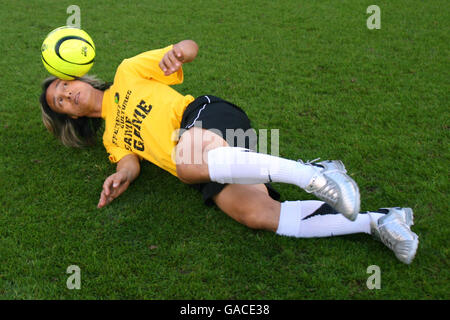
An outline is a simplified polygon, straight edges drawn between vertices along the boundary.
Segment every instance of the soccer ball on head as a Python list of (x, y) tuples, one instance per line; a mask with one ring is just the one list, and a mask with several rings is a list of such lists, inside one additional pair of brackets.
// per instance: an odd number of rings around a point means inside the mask
[(53, 75), (64, 80), (73, 80), (83, 76), (90, 70), (94, 63), (95, 53), (95, 46), (91, 37), (83, 30), (75, 27), (63, 26), (51, 31), (46, 37), (41, 48), (41, 59), (46, 69)]

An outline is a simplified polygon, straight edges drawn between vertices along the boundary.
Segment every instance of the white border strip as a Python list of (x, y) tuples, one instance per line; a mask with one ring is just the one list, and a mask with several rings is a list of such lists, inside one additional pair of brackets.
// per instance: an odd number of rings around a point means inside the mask
[(208, 96), (204, 96), (207, 98), (208, 102), (207, 104), (206, 102), (203, 106), (199, 111), (196, 117), (192, 123), (188, 126), (185, 128), (189, 128), (188, 129), (192, 127), (199, 117), (201, 112), (202, 112), (208, 103), (212, 103), (211, 102)]

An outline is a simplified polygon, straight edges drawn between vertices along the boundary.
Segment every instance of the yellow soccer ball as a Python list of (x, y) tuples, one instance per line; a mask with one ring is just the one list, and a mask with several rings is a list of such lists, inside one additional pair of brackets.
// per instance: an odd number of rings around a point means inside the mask
[(84, 75), (90, 70), (94, 63), (95, 53), (95, 46), (91, 37), (84, 31), (76, 27), (64, 26), (56, 29), (49, 33), (42, 44), (41, 51), (41, 59), (46, 69), (53, 75), (64, 80), (73, 80)]

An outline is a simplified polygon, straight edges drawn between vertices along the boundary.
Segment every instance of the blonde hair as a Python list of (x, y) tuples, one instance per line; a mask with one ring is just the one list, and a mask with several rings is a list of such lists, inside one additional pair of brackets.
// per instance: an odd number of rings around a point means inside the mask
[[(55, 77), (49, 77), (42, 82), (42, 93), (40, 97), (40, 103), (43, 123), (47, 129), (51, 133), (66, 146), (80, 148), (96, 144), (96, 134), (102, 123), (102, 119), (98, 118), (79, 117), (78, 119), (73, 119), (67, 115), (58, 113), (52, 110), (48, 104), (46, 98), (46, 91), (52, 82), (58, 78)], [(104, 91), (110, 87), (112, 83), (106, 83), (94, 76), (86, 75), (76, 79), (85, 82), (97, 89)]]

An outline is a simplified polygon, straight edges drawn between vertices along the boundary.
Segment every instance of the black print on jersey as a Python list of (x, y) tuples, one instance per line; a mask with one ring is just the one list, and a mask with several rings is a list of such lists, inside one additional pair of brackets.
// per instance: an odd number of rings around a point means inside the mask
[(151, 105), (147, 105), (143, 99), (134, 109), (133, 117), (130, 119), (127, 115), (125, 121), (125, 129), (124, 136), (125, 148), (130, 151), (134, 150), (143, 151), (145, 150), (144, 142), (142, 138), (140, 133), (141, 127), (143, 121), (151, 111), (152, 107)]

